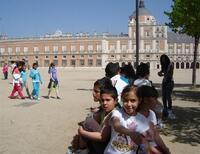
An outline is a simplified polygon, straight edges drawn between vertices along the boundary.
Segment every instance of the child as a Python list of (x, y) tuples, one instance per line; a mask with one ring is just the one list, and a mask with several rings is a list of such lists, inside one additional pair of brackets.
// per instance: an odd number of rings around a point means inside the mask
[(32, 98), (30, 93), (29, 90), (28, 86), (27, 79), (26, 66), (24, 62), (23, 61), (21, 72), (20, 72), (23, 83), (22, 84), (22, 91), (24, 87), (25, 88), (28, 96), (28, 98), (32, 99), (30, 98)]
[(121, 106), (122, 106), (121, 101), (121, 93), (124, 87), (128, 85), (129, 84), (129, 80), (124, 76), (123, 77), (120, 73), (120, 68), (119, 63), (114, 63), (110, 62), (112, 63), (108, 63), (105, 69), (106, 77), (109, 77), (111, 79), (112, 83), (113, 86), (117, 89), (118, 95), (118, 101)]
[(48, 85), (48, 89), (49, 89), (47, 98), (49, 99), (51, 91), (52, 91), (52, 88), (54, 88), (56, 92), (56, 98), (59, 99), (60, 99), (58, 89), (58, 83), (57, 70), (54, 63), (51, 63), (49, 67), (48, 73), (50, 74), (50, 81)]
[(136, 112), (136, 110), (139, 104), (139, 100), (137, 94), (136, 88), (132, 86), (126, 86), (123, 90), (121, 96), (121, 97), (123, 104), (123, 108), (113, 111), (112, 115), (110, 119), (110, 123), (112, 130), (110, 141), (106, 148), (104, 152), (104, 154), (123, 154), (121, 153), (128, 154), (136, 154), (136, 152), (138, 148), (137, 144), (141, 143), (142, 137), (143, 136), (139, 134), (142, 134), (148, 130), (149, 126), (145, 117), (141, 114)]
[(2, 71), (4, 75), (4, 80), (8, 79), (8, 65), (9, 64), (5, 63), (2, 69)]
[[(139, 87), (144, 85), (148, 86), (152, 86), (151, 87), (153, 86), (151, 81), (149, 80), (150, 72), (149, 65), (146, 63), (141, 63), (137, 68), (136, 75), (137, 73), (137, 78), (134, 82), (134, 86), (135, 86)], [(163, 107), (161, 103), (159, 101), (153, 110), (156, 114), (156, 116), (158, 120), (158, 127), (162, 128), (163, 126), (161, 119), (162, 119), (162, 111)]]
[[(93, 93), (92, 91), (93, 97), (94, 102), (99, 102), (100, 105), (100, 91), (102, 89), (106, 86), (112, 85), (111, 81), (108, 77), (104, 77), (100, 79), (99, 79), (96, 81), (95, 82), (93, 88)], [(100, 106), (98, 107), (94, 107), (94, 108), (92, 107), (90, 108), (92, 112), (98, 111), (100, 108)]]
[(39, 96), (40, 82), (42, 85), (42, 81), (41, 76), (37, 68), (38, 68), (38, 64), (37, 63), (33, 63), (32, 70), (31, 68), (29, 76), (32, 80), (33, 87), (32, 94), (33, 99), (39, 100), (40, 99)]
[[(84, 129), (87, 129), (91, 131), (93, 130), (94, 131), (101, 130), (101, 125), (100, 127), (101, 119), (100, 121), (98, 117), (102, 112), (103, 114), (103, 109), (102, 111), (101, 106), (100, 100), (101, 102), (100, 93), (101, 89), (104, 89), (104, 87), (112, 86), (111, 80), (109, 78), (105, 77), (104, 77), (100, 79), (99, 79), (94, 82), (92, 94), (93, 94), (93, 98), (94, 102), (99, 102), (99, 104), (100, 106), (95, 108), (90, 108), (92, 113), (87, 116), (85, 120), (86, 121), (84, 121), (80, 123), (84, 124)], [(75, 135), (72, 142), (72, 150), (77, 151), (78, 149), (82, 149), (87, 147), (86, 142), (79, 136), (81, 135)]]
[(14, 99), (18, 97), (15, 97), (15, 93), (18, 92), (18, 93), (21, 98), (21, 99), (25, 99), (25, 97), (24, 97), (22, 92), (21, 83), (24, 81), (22, 81), (19, 69), (21, 69), (21, 64), (18, 62), (17, 61), (15, 68), (14, 68), (12, 73), (13, 77), (13, 88), (12, 92), (10, 96), (11, 99)]
[(114, 86), (107, 86), (100, 90), (101, 104), (101, 110), (100, 112), (96, 112), (93, 117), (99, 124), (99, 128), (95, 130), (91, 130), (95, 128), (91, 128), (89, 129), (84, 126), (87, 124), (83, 124), (83, 128), (82, 126), (80, 126), (78, 131), (82, 138), (85, 138), (83, 139), (87, 140), (89, 149), (91, 153), (100, 154), (102, 154), (108, 142), (110, 135), (110, 127), (108, 124), (109, 119), (112, 112), (114, 110), (117, 103), (117, 92)]
[(137, 92), (140, 99), (140, 104), (137, 110), (140, 113), (146, 117), (148, 122), (150, 126), (150, 128), (147, 132), (146, 140), (148, 141), (148, 150), (150, 153), (151, 154), (162, 154), (160, 153), (168, 154), (170, 153), (169, 150), (164, 143), (158, 132), (156, 128), (157, 122), (156, 116), (152, 109), (154, 109), (157, 103), (158, 93), (156, 89), (152, 87), (148, 86), (142, 86), (138, 88)]
[(136, 74), (137, 78), (134, 82), (134, 86), (141, 87), (139, 86), (145, 85), (152, 86), (152, 83), (149, 79), (150, 72), (149, 65), (145, 63), (141, 63), (137, 68), (136, 70)]

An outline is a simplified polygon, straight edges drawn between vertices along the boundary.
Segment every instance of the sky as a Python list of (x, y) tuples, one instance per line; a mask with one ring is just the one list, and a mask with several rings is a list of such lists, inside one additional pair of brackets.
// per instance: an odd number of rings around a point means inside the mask
[[(129, 17), (135, 10), (135, 0), (0, 0), (0, 33), (6, 34), (10, 37), (28, 37), (43, 36), (47, 33), (53, 34), (56, 30), (60, 30), (64, 33), (68, 32), (74, 34), (81, 32), (87, 32), (90, 34), (95, 34), (93, 33), (101, 34), (104, 32), (108, 32), (112, 34), (128, 33), (128, 21)], [(158, 24), (163, 24), (169, 20), (165, 14), (164, 16), (164, 11), (171, 11), (172, 0), (145, 0), (145, 7), (154, 15), (156, 19)]]

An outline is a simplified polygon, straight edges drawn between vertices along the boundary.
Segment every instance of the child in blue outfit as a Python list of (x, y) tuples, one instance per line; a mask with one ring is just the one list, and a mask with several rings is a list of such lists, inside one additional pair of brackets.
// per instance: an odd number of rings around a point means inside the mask
[(33, 99), (39, 100), (39, 96), (40, 84), (42, 84), (42, 81), (41, 76), (37, 68), (38, 68), (38, 64), (37, 63), (33, 63), (32, 70), (31, 68), (29, 76), (32, 80), (33, 87), (32, 94)]
[(20, 72), (23, 83), (22, 84), (22, 91), (24, 87), (25, 88), (27, 93), (29, 99), (30, 98), (31, 100), (31, 95), (29, 91), (28, 83), (27, 82), (27, 78), (26, 67), (25, 63), (23, 63), (22, 68)]

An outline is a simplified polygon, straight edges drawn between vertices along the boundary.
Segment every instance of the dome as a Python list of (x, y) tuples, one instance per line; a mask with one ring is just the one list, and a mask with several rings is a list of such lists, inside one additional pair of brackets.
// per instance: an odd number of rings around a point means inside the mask
[[(138, 13), (139, 11), (139, 16), (148, 15), (148, 16), (152, 16), (151, 12), (147, 9), (146, 9), (144, 4), (144, 0), (140, 0), (139, 6), (139, 10)], [(131, 21), (131, 19), (136, 17), (136, 12), (135, 10), (129, 18)]]

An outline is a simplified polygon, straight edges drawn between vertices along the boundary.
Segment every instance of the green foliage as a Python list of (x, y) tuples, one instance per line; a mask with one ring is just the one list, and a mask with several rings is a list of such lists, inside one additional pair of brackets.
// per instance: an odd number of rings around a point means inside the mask
[(183, 33), (184, 33), (190, 36), (199, 38), (198, 37), (200, 36), (200, 0), (173, 0), (172, 11), (170, 12), (165, 12), (165, 13), (169, 18), (170, 22), (165, 25), (168, 25), (174, 32)]

